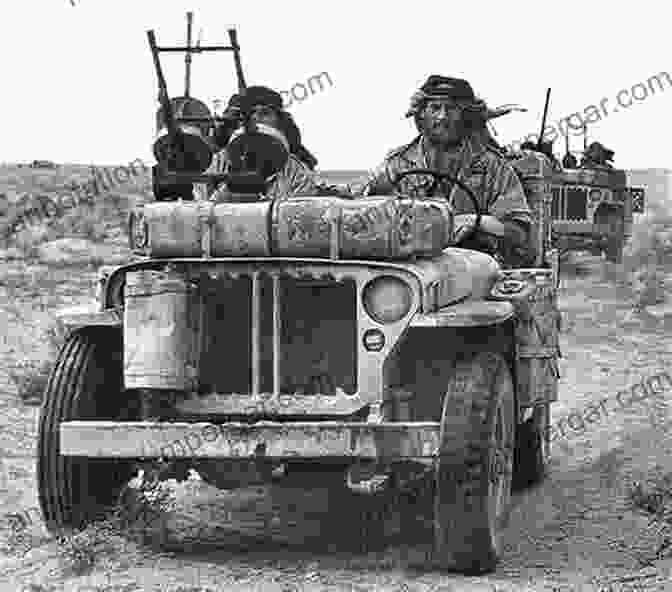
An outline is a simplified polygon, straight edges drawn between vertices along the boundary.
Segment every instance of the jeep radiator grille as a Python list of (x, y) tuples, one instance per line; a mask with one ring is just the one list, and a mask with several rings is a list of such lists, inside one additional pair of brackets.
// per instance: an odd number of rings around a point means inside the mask
[(571, 220), (586, 220), (587, 193), (587, 189), (582, 187), (569, 187), (565, 189), (565, 199), (566, 211), (564, 219)]
[(563, 205), (563, 201), (564, 193), (561, 187), (556, 186), (552, 188), (552, 196), (551, 215), (553, 220), (562, 219), (562, 214), (564, 211)]
[(298, 279), (270, 271), (258, 271), (250, 275), (224, 274), (208, 280), (204, 295), (203, 336), (200, 364), (200, 392), (207, 392), (247, 394), (269, 393), (280, 394), (334, 394), (336, 386), (349, 393), (356, 393), (357, 359), (357, 288), (354, 280)]
[(552, 191), (551, 215), (554, 220), (586, 220), (587, 212), (587, 200), (588, 190), (586, 187), (572, 186), (553, 186)]

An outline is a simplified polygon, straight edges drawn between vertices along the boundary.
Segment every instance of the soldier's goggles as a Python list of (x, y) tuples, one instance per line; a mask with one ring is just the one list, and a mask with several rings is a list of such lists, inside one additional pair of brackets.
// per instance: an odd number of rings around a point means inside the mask
[(453, 101), (441, 100), (429, 100), (425, 106), (425, 112), (430, 115), (437, 116), (443, 111), (447, 114), (458, 112), (462, 112), (466, 106), (462, 104)]

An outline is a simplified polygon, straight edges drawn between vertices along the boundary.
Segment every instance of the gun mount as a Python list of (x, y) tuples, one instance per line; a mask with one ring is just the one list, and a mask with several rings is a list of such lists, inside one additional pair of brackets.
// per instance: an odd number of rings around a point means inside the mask
[[(207, 52), (232, 52), (239, 92), (244, 92), (246, 87), (236, 29), (228, 29), (229, 45), (191, 45), (191, 30), (193, 13), (189, 12), (187, 16), (187, 46), (158, 46), (153, 29), (146, 32), (159, 87), (158, 97), (160, 104), (156, 117), (157, 135), (153, 143), (153, 152), (157, 162), (153, 169), (153, 192), (156, 200), (193, 199), (193, 182), (213, 183), (224, 179), (202, 174), (210, 165), (215, 152), (219, 147), (214, 139), (216, 127), (225, 120), (213, 114), (204, 102), (191, 96), (191, 69), (192, 55)], [(160, 60), (160, 54), (165, 52), (172, 53), (185, 53), (185, 90), (183, 95), (170, 98)], [(264, 155), (270, 143), (259, 139), (258, 130), (247, 128), (250, 137), (245, 137), (238, 143), (248, 152), (260, 149)], [(244, 188), (249, 192), (260, 185), (250, 182), (257, 171), (249, 166), (237, 171), (239, 177), (247, 181), (235, 183), (237, 189)], [(277, 156), (277, 150), (269, 149)]]

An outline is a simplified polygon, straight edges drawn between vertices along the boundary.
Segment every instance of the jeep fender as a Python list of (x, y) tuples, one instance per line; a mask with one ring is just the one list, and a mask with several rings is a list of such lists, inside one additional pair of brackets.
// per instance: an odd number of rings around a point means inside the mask
[(57, 333), (61, 336), (65, 337), (71, 332), (89, 327), (108, 327), (121, 329), (123, 325), (123, 318), (121, 312), (115, 309), (100, 310), (98, 303), (94, 303), (65, 309), (56, 314), (56, 319)]
[(513, 317), (515, 310), (513, 305), (509, 300), (502, 301), (470, 300), (443, 308), (431, 313), (417, 314), (411, 322), (410, 327), (475, 327), (495, 325), (503, 322)]

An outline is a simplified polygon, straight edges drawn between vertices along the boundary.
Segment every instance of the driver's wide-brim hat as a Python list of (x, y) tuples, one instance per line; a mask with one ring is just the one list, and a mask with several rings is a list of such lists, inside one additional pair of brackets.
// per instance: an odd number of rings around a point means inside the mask
[(448, 99), (467, 105), (471, 110), (480, 111), (486, 120), (493, 119), (509, 113), (514, 110), (526, 111), (515, 105), (507, 105), (492, 109), (487, 107), (484, 101), (476, 96), (470, 83), (465, 79), (435, 75), (430, 75), (425, 82), (412, 97), (410, 107), (406, 114), (406, 118), (417, 115), (421, 106), (428, 100)]
[(419, 89), (428, 99), (439, 98), (449, 98), (456, 101), (467, 102), (472, 102), (476, 100), (474, 92), (469, 82), (463, 79), (448, 77), (437, 75), (431, 75)]
[(425, 103), (430, 100), (445, 99), (449, 99), (463, 104), (471, 109), (476, 109), (484, 113), (486, 109), (484, 102), (476, 97), (474, 92), (469, 82), (463, 79), (449, 77), (438, 75), (430, 75), (422, 86), (411, 96), (410, 106), (405, 115), (406, 117), (417, 116)]

